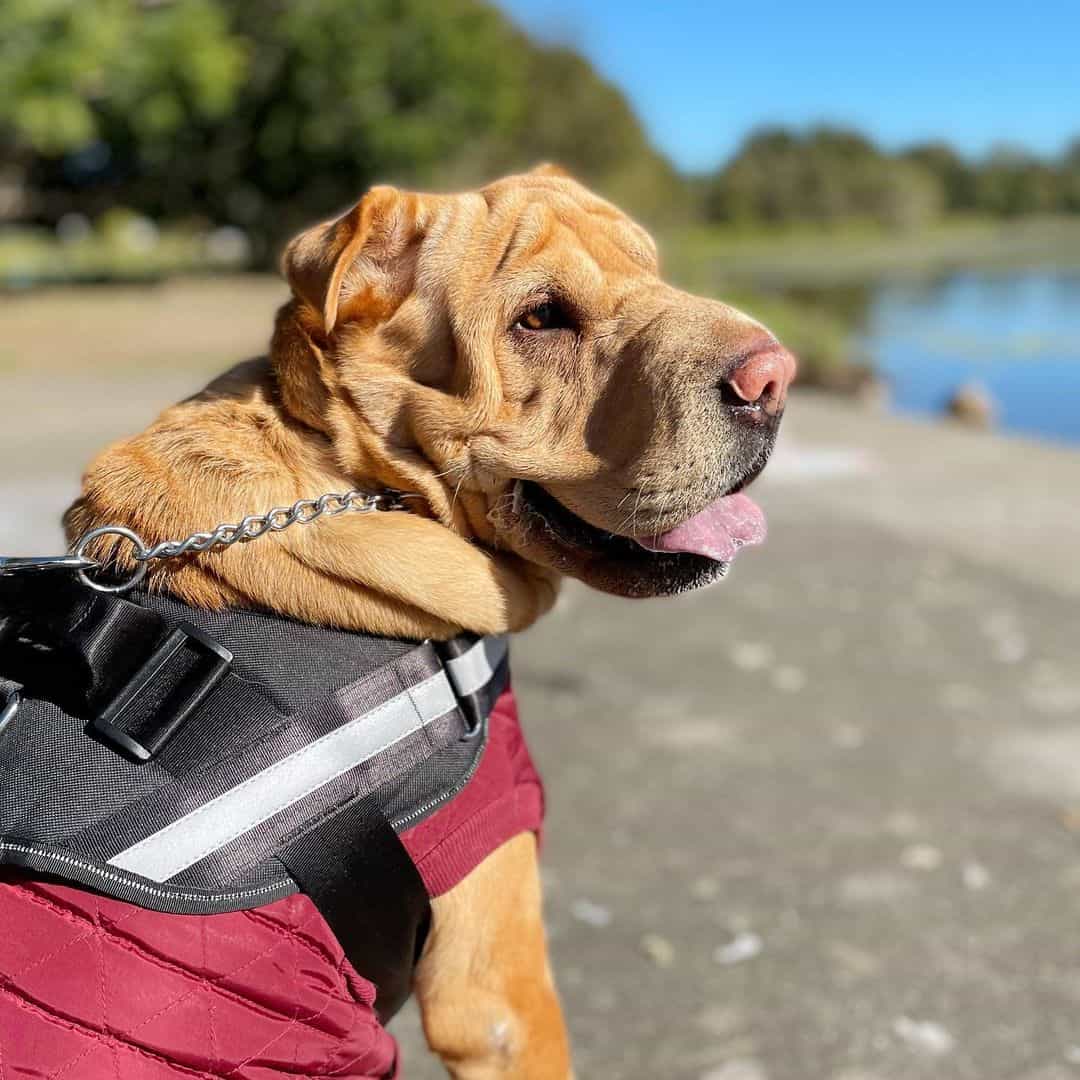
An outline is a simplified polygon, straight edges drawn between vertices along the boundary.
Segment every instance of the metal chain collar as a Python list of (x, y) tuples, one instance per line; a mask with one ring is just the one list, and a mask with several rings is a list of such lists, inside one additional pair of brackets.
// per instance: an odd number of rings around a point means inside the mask
[[(0, 575), (55, 569), (71, 570), (87, 586), (100, 592), (115, 593), (125, 592), (139, 584), (145, 576), (151, 561), (169, 559), (258, 539), (267, 533), (281, 532), (296, 524), (310, 524), (323, 517), (334, 517), (344, 513), (407, 510), (406, 500), (420, 496), (388, 489), (375, 495), (354, 489), (343, 494), (329, 493), (314, 499), (302, 499), (287, 507), (275, 507), (262, 514), (248, 515), (236, 524), (220, 524), (210, 532), (196, 532), (179, 541), (167, 540), (148, 548), (136, 531), (120, 526), (103, 526), (87, 532), (73, 546), (69, 555), (20, 558), (0, 558)], [(124, 580), (111, 584), (98, 581), (90, 576), (90, 571), (101, 569), (101, 563), (85, 554), (91, 543), (104, 536), (116, 536), (128, 541), (134, 548), (135, 570)]]

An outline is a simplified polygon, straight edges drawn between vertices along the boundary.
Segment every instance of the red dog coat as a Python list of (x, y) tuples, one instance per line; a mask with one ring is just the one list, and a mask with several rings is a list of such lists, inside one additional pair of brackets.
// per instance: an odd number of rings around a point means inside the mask
[[(162, 914), (16, 870), (0, 869), (0, 1080), (174, 1080), (181, 1077), (239, 1080), (282, 1080), (296, 1077), (377, 1080), (398, 1075), (397, 1045), (375, 1016), (375, 988), (348, 962), (325, 921), (307, 897), (296, 894), (254, 910), (208, 915)], [(508, 690), (499, 698), (490, 717), (490, 737), (476, 772), (452, 800), (400, 837), (432, 897), (448, 891), (502, 843), (524, 831), (539, 831), (543, 812), (542, 789), (523, 738), (513, 697)]]

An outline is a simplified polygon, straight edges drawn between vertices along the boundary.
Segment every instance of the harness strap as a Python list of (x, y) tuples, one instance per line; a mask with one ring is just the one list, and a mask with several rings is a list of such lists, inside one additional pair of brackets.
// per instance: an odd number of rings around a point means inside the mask
[(369, 796), (355, 799), (294, 837), (278, 852), (280, 859), (329, 924), (345, 953), (378, 989), (375, 1007), (381, 1021), (386, 1024), (410, 995), (413, 969), (424, 944), (430, 920), (429, 898), (419, 873), (373, 798)]

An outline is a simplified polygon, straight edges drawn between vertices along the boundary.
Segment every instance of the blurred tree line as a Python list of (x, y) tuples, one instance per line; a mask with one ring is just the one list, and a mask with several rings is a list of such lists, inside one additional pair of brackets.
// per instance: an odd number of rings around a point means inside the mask
[(1018, 148), (1000, 147), (979, 161), (969, 161), (944, 142), (925, 143), (896, 154), (887, 154), (857, 132), (824, 126), (803, 133), (775, 127), (754, 133), (725, 167), (702, 183), (705, 215), (711, 220), (741, 223), (837, 222), (866, 219), (886, 226), (907, 227), (922, 224), (945, 213), (975, 213), (1003, 217), (1037, 213), (1080, 212), (1080, 138), (1055, 162), (1044, 161)]
[(537, 45), (494, 8), (479, 0), (4, 0), (0, 7), (0, 219), (51, 223), (73, 210), (91, 217), (119, 204), (155, 219), (237, 225), (251, 236), (262, 259), (299, 226), (347, 206), (370, 184), (379, 180), (453, 187), (547, 158), (567, 162), (585, 178), (650, 215), (662, 214), (675, 176), (669, 163), (652, 148), (626, 98), (571, 49)]
[(4, 0), (0, 5), (0, 220), (52, 225), (73, 212), (94, 219), (120, 205), (156, 220), (243, 228), (261, 263), (300, 225), (344, 207), (375, 180), (450, 188), (545, 159), (557, 160), (655, 225), (672, 218), (757, 223), (867, 219), (895, 227), (917, 224), (944, 212), (973, 211), (999, 215), (1080, 209), (1080, 141), (1055, 164), (1006, 149), (974, 164), (939, 143), (888, 156), (859, 134), (827, 128), (801, 133), (777, 129), (754, 134), (728, 164), (710, 178), (684, 178), (653, 148), (625, 97), (572, 49), (538, 44), (484, 0)]

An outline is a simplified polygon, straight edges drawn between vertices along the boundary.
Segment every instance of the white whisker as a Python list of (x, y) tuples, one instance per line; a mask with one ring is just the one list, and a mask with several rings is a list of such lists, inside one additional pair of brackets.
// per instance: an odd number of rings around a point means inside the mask
[(451, 518), (453, 518), (454, 511), (460, 490), (466, 476), (467, 470), (463, 465), (461, 468), (461, 474), (455, 487), (450, 506), (449, 511)]

